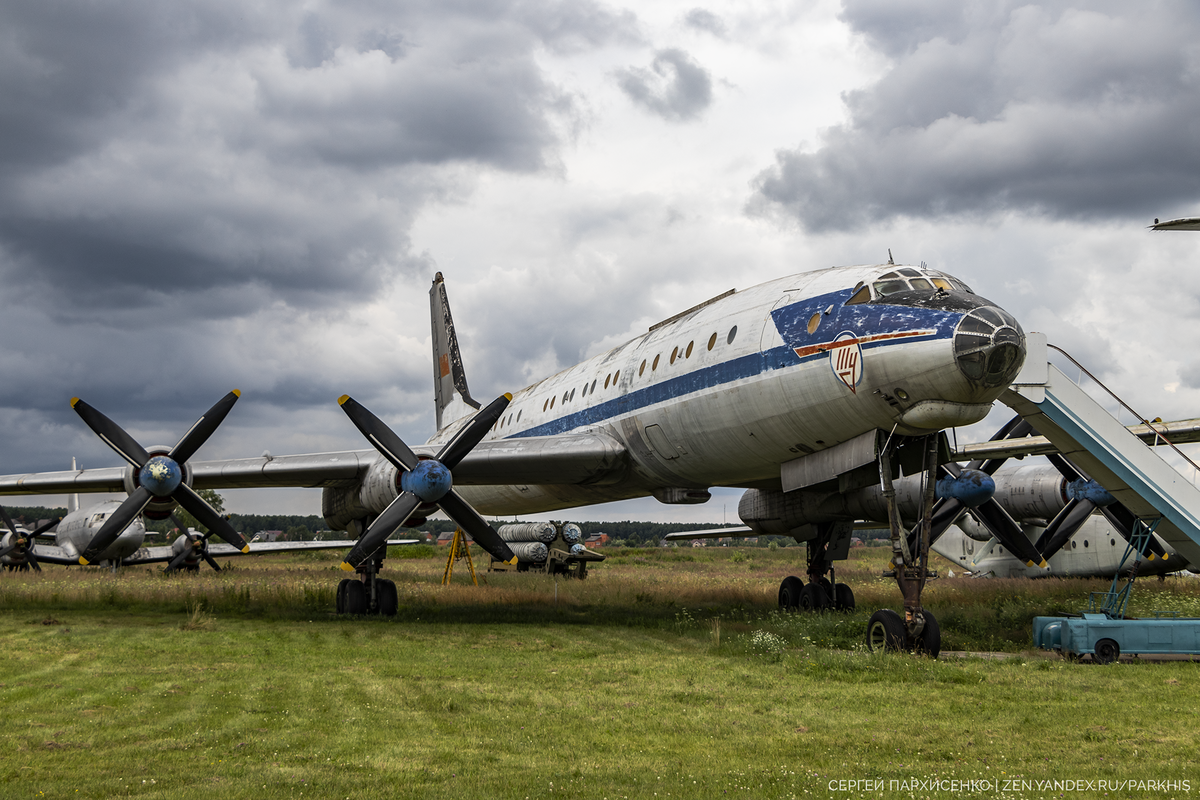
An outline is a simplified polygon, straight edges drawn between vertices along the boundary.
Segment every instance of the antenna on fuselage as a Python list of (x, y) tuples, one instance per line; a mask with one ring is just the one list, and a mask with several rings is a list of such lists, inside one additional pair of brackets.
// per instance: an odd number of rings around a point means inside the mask
[(888, 264), (890, 265), (894, 265), (894, 261), (893, 259), (892, 252), (889, 247), (888, 250), (889, 257)]

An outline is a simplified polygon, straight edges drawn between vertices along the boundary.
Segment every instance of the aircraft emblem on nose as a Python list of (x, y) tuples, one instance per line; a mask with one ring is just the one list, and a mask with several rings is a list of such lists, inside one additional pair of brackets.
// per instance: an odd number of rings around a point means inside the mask
[(832, 343), (829, 350), (829, 359), (831, 368), (840, 381), (853, 393), (857, 394), (857, 387), (863, 378), (863, 363), (862, 352), (858, 337), (850, 331), (843, 331)]

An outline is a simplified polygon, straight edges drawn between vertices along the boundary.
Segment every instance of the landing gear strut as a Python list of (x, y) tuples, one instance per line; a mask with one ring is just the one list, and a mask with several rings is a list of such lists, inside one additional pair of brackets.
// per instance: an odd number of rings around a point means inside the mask
[(804, 610), (809, 611), (820, 611), (831, 609), (842, 611), (853, 611), (855, 607), (854, 596), (850, 586), (836, 582), (831, 554), (847, 545), (853, 527), (844, 523), (833, 522), (817, 524), (817, 536), (807, 542), (807, 585), (798, 576), (790, 576), (784, 579), (779, 589), (779, 608), (784, 611)]
[(370, 558), (361, 563), (356, 569), (357, 579), (343, 579), (338, 586), (336, 602), (337, 614), (395, 616), (398, 609), (398, 596), (395, 582), (377, 577), (384, 559), (385, 546)]
[(922, 607), (921, 594), (927, 580), (934, 575), (927, 569), (932, 527), (931, 523), (937, 474), (939, 438), (935, 435), (926, 437), (923, 458), (924, 486), (921, 508), (921, 518), (914, 529), (915, 537), (912, 541), (901, 524), (893, 484), (892, 459), (897, 447), (890, 440), (878, 457), (884, 496), (888, 511), (892, 554), (891, 571), (884, 575), (895, 579), (903, 597), (904, 617), (889, 608), (874, 612), (868, 624), (866, 639), (869, 650), (906, 650), (925, 653), (936, 658), (940, 651), (940, 629), (934, 616)]

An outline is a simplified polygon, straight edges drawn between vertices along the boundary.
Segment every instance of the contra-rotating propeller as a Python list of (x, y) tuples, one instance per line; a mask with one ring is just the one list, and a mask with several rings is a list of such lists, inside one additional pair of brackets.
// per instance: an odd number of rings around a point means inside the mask
[[(989, 499), (983, 503), (971, 509), (972, 513), (997, 540), (1012, 553), (1031, 566), (1047, 567), (1045, 558), (1037, 547), (1030, 542), (1016, 522), (1000, 504), (993, 499)], [(968, 507), (962, 501), (951, 498), (943, 498), (934, 506), (931, 527), (931, 544), (955, 522)], [(1010, 420), (992, 437), (991, 441), (1025, 437), (1033, 431), (1031, 425), (1018, 415)], [(977, 470), (993, 475), (1008, 458), (1004, 457), (970, 462), (965, 470)], [(947, 463), (941, 468), (954, 478), (964, 470), (953, 463)]]
[(240, 392), (233, 390), (206, 412), (183, 436), (170, 452), (151, 455), (121, 427), (97, 410), (78, 398), (71, 399), (71, 406), (94, 432), (135, 469), (134, 481), (136, 488), (108, 519), (93, 537), (78, 561), (85, 565), (96, 560), (154, 498), (171, 498), (195, 517), (198, 522), (244, 553), (250, 550), (244, 539), (205, 500), (183, 481), (183, 468), (187, 461), (214, 432), (240, 396)]
[(176, 571), (190, 561), (194, 564), (203, 559), (216, 571), (221, 571), (220, 567), (208, 552), (207, 547), (207, 539), (214, 533), (211, 529), (205, 534), (194, 533), (172, 513), (170, 519), (181, 532), (181, 537), (177, 538), (176, 543), (182, 539), (180, 552), (174, 556), (163, 571), (169, 573)]
[(423, 503), (435, 503), (486, 551), (498, 560), (515, 564), (516, 556), (490, 525), (452, 489), (452, 470), (474, 448), (502, 414), (513, 396), (506, 393), (484, 408), (448, 442), (434, 458), (419, 459), (404, 442), (370, 411), (347, 395), (343, 395), (338, 402), (354, 424), (382, 455), (400, 471), (400, 493), (373, 522), (345, 558), (342, 569), (352, 572), (373, 554), (400, 525)]
[(17, 559), (32, 566), (37, 572), (42, 570), (36, 558), (34, 547), (35, 538), (57, 524), (59, 519), (48, 521), (31, 532), (24, 534), (19, 533), (11, 518), (5, 509), (0, 505), (0, 516), (11, 534), (10, 544), (0, 550), (0, 557), (8, 555), (14, 551), (18, 552)]

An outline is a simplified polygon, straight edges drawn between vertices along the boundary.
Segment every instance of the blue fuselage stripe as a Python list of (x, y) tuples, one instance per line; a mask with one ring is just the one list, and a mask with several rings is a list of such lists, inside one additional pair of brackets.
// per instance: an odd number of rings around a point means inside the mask
[[(844, 290), (812, 298), (772, 311), (772, 319), (785, 345), (742, 356), (659, 382), (510, 435), (506, 439), (554, 435), (605, 422), (661, 403), (828, 356), (823, 352), (800, 359), (795, 349), (831, 341), (842, 331), (850, 330), (860, 337), (907, 331), (932, 331), (927, 334), (900, 339), (887, 339), (861, 343), (864, 350), (950, 338), (963, 314), (957, 311), (879, 304), (844, 305), (852, 290)], [(809, 333), (808, 322), (816, 312), (822, 314), (819, 326)], [(831, 306), (829, 315), (823, 311)]]

